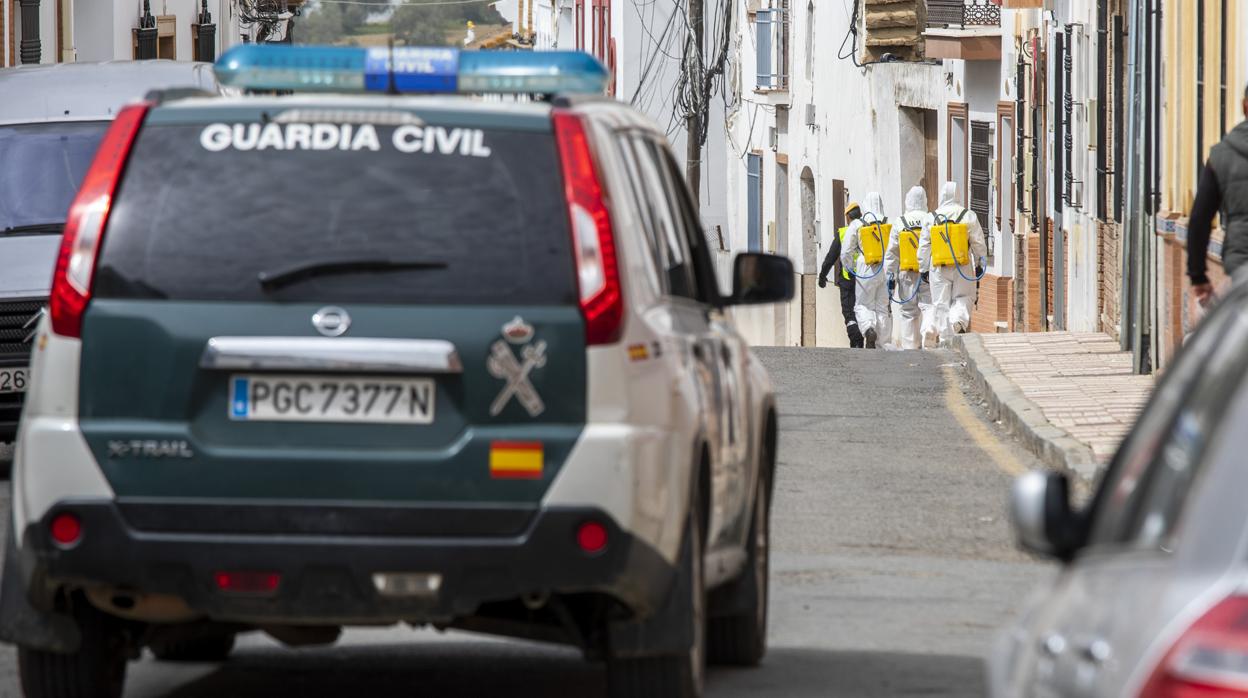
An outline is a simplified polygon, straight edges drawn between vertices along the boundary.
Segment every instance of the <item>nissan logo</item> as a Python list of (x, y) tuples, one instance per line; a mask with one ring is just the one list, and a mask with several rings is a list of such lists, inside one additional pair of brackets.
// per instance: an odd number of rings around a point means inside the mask
[(351, 323), (350, 317), (346, 310), (335, 306), (327, 306), (317, 311), (312, 318), (313, 325), (323, 336), (336, 337), (345, 334), (349, 328)]

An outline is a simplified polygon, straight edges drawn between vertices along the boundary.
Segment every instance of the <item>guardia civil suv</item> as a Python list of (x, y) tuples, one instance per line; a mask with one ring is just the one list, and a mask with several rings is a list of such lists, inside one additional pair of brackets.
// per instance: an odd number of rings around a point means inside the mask
[[(765, 653), (769, 502), (775, 462), (776, 416), (771, 383), (725, 314), (732, 304), (779, 302), (792, 296), (793, 269), (786, 259), (753, 253), (736, 257), (732, 292), (721, 293), (697, 215), (662, 133), (626, 105), (565, 92), (601, 92), (606, 71), (585, 54), (249, 47), (227, 52), (216, 68), (222, 83), (277, 96), (159, 98), (124, 108), (107, 132), (68, 215), (46, 317), (38, 328), (13, 474), (13, 512), (0, 596), (0, 637), (17, 645), (23, 688), (31, 696), (120, 695), (127, 661), (147, 646), (160, 658), (222, 659), (239, 631), (259, 629), (292, 646), (333, 642), (344, 625), (411, 623), (568, 643), (605, 664), (612, 696), (697, 696), (706, 660), (755, 665)], [(538, 98), (408, 95), (404, 92), (541, 93)]]

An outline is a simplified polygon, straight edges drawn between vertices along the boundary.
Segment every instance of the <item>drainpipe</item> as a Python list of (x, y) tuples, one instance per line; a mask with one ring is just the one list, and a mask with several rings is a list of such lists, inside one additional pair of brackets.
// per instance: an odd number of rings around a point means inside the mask
[(1123, 254), (1129, 262), (1129, 310), (1130, 348), (1133, 353), (1133, 367), (1136, 374), (1152, 373), (1158, 339), (1155, 296), (1156, 255), (1155, 218), (1159, 201), (1159, 157), (1160, 133), (1159, 116), (1161, 88), (1159, 45), (1161, 36), (1161, 13), (1154, 0), (1132, 0), (1134, 27), (1138, 27), (1130, 46), (1132, 67), (1130, 112), (1128, 116), (1127, 201), (1124, 215), (1127, 225), (1124, 237), (1124, 249), (1130, 243), (1130, 254)]
[(1143, 21), (1142, 0), (1129, 0), (1128, 15), (1131, 19), (1129, 26), (1133, 27), (1128, 46), (1127, 114), (1122, 163), (1115, 167), (1123, 172), (1122, 267), (1122, 283), (1120, 289), (1120, 347), (1135, 354), (1138, 346), (1140, 294), (1139, 289), (1143, 266), (1139, 263), (1140, 197), (1140, 172), (1142, 155), (1139, 150), (1141, 108), (1140, 41), (1146, 30)]
[(1067, 169), (1068, 114), (1066, 110), (1068, 99), (1067, 91), (1068, 85), (1066, 69), (1069, 65), (1067, 37), (1059, 28), (1053, 33), (1053, 72), (1051, 76), (1053, 88), (1054, 132), (1052, 144), (1053, 178), (1052, 198), (1053, 216), (1052, 246), (1053, 250), (1052, 271), (1053, 307), (1050, 311), (1053, 317), (1053, 329), (1059, 330), (1065, 327), (1064, 316), (1065, 304), (1064, 291), (1065, 273), (1064, 226), (1065, 220), (1064, 203), (1069, 194), (1069, 184)]
[(1152, 44), (1148, 59), (1152, 68), (1151, 95), (1149, 106), (1152, 112), (1152, 131), (1149, 135), (1148, 150), (1151, 160), (1151, 179), (1146, 185), (1149, 189), (1147, 244), (1149, 272), (1143, 280), (1146, 285), (1145, 306), (1147, 310), (1147, 351), (1137, 367), (1140, 374), (1151, 374), (1156, 367), (1162, 343), (1158, 298), (1157, 294), (1160, 258), (1156, 233), (1157, 214), (1160, 208), (1161, 188), (1161, 156), (1160, 152), (1162, 141), (1161, 121), (1163, 96), (1162, 55), (1163, 7), (1160, 0), (1149, 0), (1152, 29)]
[(1015, 331), (1022, 332), (1026, 327), (1025, 292), (1027, 280), (1026, 259), (1027, 244), (1025, 222), (1027, 214), (1025, 181), (1026, 163), (1027, 126), (1024, 120), (1027, 113), (1026, 104), (1026, 65), (1022, 43), (1018, 48), (1018, 61), (1016, 69), (1015, 86), (1016, 101), (1014, 123), (1016, 140), (1015, 165), (1015, 223), (1012, 229), (1014, 240), (1015, 271), (1013, 293), (1013, 310)]

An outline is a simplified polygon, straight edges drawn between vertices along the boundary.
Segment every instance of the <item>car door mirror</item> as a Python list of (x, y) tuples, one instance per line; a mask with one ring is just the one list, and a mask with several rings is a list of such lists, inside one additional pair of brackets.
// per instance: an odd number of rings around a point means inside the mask
[(1033, 470), (1017, 478), (1012, 487), (1010, 502), (1011, 522), (1020, 545), (1029, 552), (1068, 561), (1076, 550), (1077, 516), (1071, 506), (1069, 481), (1066, 475), (1057, 472)]
[(731, 297), (726, 299), (728, 305), (739, 305), (777, 303), (788, 301), (794, 296), (795, 286), (793, 264), (787, 257), (777, 255), (760, 253), (741, 253), (734, 259), (733, 289)]

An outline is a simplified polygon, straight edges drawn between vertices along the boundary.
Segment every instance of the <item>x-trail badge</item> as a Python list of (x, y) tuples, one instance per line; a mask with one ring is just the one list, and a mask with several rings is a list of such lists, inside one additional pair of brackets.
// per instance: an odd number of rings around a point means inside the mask
[(312, 316), (312, 322), (315, 328), (324, 336), (335, 337), (345, 334), (350, 327), (351, 321), (349, 314), (344, 309), (334, 306), (328, 306), (320, 309)]

